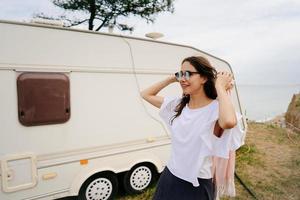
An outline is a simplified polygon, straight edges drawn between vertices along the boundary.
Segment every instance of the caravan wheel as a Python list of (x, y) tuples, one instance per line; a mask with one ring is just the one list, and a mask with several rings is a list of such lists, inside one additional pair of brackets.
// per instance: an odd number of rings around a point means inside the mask
[(128, 194), (136, 194), (140, 193), (149, 186), (151, 185), (156, 175), (155, 170), (153, 166), (149, 164), (142, 163), (135, 166), (129, 171), (125, 174), (123, 183), (124, 187), (124, 188)]
[(82, 186), (79, 193), (79, 199), (82, 200), (109, 200), (114, 199), (115, 195), (116, 195), (117, 191), (118, 184), (116, 176), (112, 173), (104, 172), (106, 173), (102, 173), (96, 174), (87, 179)]

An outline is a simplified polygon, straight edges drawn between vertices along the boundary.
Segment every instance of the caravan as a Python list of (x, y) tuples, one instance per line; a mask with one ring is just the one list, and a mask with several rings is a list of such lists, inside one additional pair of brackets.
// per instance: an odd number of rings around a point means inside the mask
[[(182, 58), (192, 55), (201, 55), (206, 57), (217, 70), (225, 70), (233, 72), (229, 64), (221, 59), (189, 46), (115, 34), (110, 34), (46, 25), (5, 21), (0, 21), (0, 133), (1, 137), (0, 142), (0, 200), (35, 199), (50, 199), (78, 195), (83, 199), (94, 199), (94, 197), (105, 200), (113, 197), (121, 185), (130, 193), (138, 193), (148, 187), (154, 179), (163, 169), (169, 156), (170, 146), (170, 137), (167, 129), (158, 115), (159, 111), (140, 98), (140, 91), (154, 82), (178, 70)], [(162, 91), (163, 95), (171, 94), (180, 95), (179, 85), (174, 84)], [(242, 113), (236, 86), (231, 96), (236, 110)], [(246, 129), (245, 119), (242, 125)]]

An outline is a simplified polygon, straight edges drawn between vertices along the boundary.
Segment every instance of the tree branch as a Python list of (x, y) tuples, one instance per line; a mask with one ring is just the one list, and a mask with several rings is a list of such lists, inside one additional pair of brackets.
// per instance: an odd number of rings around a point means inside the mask
[(89, 20), (90, 19), (86, 19), (81, 21), (72, 22), (72, 21), (68, 19), (64, 19), (70, 22), (70, 25), (66, 27), (70, 27), (78, 25), (83, 23)]
[(94, 31), (99, 31), (104, 25), (108, 20), (108, 17), (106, 17), (102, 22), (102, 24)]

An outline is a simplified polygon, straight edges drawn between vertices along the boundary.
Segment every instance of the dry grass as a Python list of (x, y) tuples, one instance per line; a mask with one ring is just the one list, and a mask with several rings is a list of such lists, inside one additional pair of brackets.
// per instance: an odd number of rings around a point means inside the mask
[[(236, 172), (249, 188), (254, 192), (258, 199), (269, 200), (300, 200), (300, 134), (290, 132), (286, 129), (272, 125), (263, 123), (256, 123), (250, 122), (245, 145), (239, 149), (237, 153)], [(155, 189), (155, 185), (147, 190), (143, 194), (132, 196), (124, 196), (118, 198), (122, 200), (146, 200), (151, 199)], [(236, 181), (237, 196), (234, 198), (224, 198), (224, 200), (232, 199), (239, 200), (253, 199), (237, 180)]]
[[(250, 123), (245, 146), (239, 150), (238, 154), (239, 156), (237, 160), (236, 171), (240, 176), (244, 180), (248, 183), (249, 187), (254, 191), (258, 199), (271, 200), (279, 199), (296, 200), (300, 200), (300, 156), (299, 152), (300, 148), (300, 135), (295, 133), (290, 132), (286, 129), (269, 124), (259, 123)], [(243, 149), (247, 147), (248, 144), (253, 149), (252, 153), (243, 153)]]

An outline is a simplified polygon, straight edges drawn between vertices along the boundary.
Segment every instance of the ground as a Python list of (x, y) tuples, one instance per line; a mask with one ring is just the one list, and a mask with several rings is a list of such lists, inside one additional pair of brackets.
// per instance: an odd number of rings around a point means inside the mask
[[(300, 133), (297, 133), (285, 128), (282, 128), (278, 125), (274, 123), (262, 123), (250, 122), (248, 125), (248, 130), (245, 145), (240, 148), (237, 152), (236, 167), (236, 173), (255, 195), (257, 199), (270, 200), (300, 200)], [(151, 199), (155, 189), (155, 185), (143, 193), (144, 194), (129, 196), (119, 195), (118, 199), (123, 200), (146, 200)], [(235, 182), (237, 191), (237, 196), (233, 198), (221, 198), (224, 200), (233, 199), (240, 200), (253, 199), (236, 178)]]
[[(244, 145), (237, 151), (236, 164), (236, 173), (251, 191), (252, 191), (258, 200), (300, 200), (300, 134), (286, 128), (281, 128), (283, 124), (273, 121), (263, 123), (249, 122), (246, 140)], [(140, 195), (124, 195), (124, 193), (121, 189), (117, 198), (119, 200), (151, 200), (155, 189), (155, 184)], [(235, 179), (237, 197), (223, 198), (220, 200), (250, 200), (255, 198), (250, 195), (237, 179)]]

